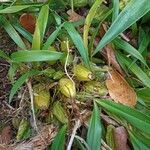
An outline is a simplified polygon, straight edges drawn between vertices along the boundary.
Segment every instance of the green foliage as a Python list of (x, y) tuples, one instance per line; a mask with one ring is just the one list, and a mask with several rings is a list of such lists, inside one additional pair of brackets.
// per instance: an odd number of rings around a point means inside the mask
[(94, 55), (100, 50), (107, 44), (113, 40), (115, 38), (121, 33), (133, 24), (143, 16), (150, 10), (150, 1), (148, 0), (131, 0), (121, 13), (118, 16), (110, 27), (109, 29), (104, 36), (101, 41), (100, 41), (93, 54)]
[(51, 150), (63, 150), (64, 148), (65, 140), (65, 136), (67, 127), (68, 126), (64, 125), (57, 134), (54, 140), (50, 149)]
[(100, 114), (99, 109), (96, 103), (94, 101), (94, 108), (91, 118), (88, 130), (87, 137), (87, 144), (88, 144), (90, 149), (93, 150), (99, 150), (101, 146), (101, 136), (102, 132), (100, 118)]

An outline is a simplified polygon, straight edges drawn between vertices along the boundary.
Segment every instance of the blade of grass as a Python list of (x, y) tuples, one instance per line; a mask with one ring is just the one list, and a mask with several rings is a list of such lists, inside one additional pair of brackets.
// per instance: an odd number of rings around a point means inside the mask
[(125, 41), (119, 38), (116, 38), (113, 42), (116, 46), (117, 47), (125, 51), (139, 60), (145, 65), (148, 67), (145, 60), (141, 54), (140, 55), (139, 50), (138, 52), (135, 48)]
[(24, 74), (14, 83), (10, 92), (9, 99), (9, 103), (13, 102), (12, 101), (13, 96), (14, 96), (19, 89), (25, 82), (28, 78), (33, 76), (36, 75), (40, 74), (41, 72), (37, 70), (31, 70), (29, 71)]
[(112, 12), (112, 9), (110, 9), (103, 17), (103, 18), (99, 24), (96, 29), (93, 33), (89, 42), (90, 42), (89, 45), (89, 49), (90, 57), (92, 55), (94, 44), (95, 38), (99, 31), (99, 29), (102, 23), (106, 18), (107, 20), (107, 16), (108, 18), (109, 16)]
[(65, 124), (60, 130), (56, 136), (52, 144), (52, 146), (50, 150), (63, 150), (64, 148), (65, 140), (65, 136), (67, 127)]
[(37, 21), (36, 26), (33, 37), (32, 44), (32, 50), (40, 49), (41, 47), (41, 38), (40, 34), (39, 25)]
[(94, 101), (94, 109), (91, 117), (90, 124), (88, 130), (87, 136), (87, 140), (86, 140), (88, 145), (89, 145), (90, 150), (99, 150), (101, 146), (101, 136), (102, 132), (100, 118), (100, 114), (99, 109), (96, 103)]
[(43, 5), (39, 13), (38, 19), (37, 19), (39, 31), (40, 31), (41, 41), (42, 43), (44, 36), (47, 24), (49, 12), (49, 5), (47, 4), (45, 5)]
[(143, 72), (141, 68), (136, 64), (133, 64), (131, 67), (132, 60), (129, 58), (125, 57), (121, 54), (120, 53), (116, 53), (117, 59), (118, 60), (120, 64), (125, 64), (125, 66), (141, 80), (145, 86), (150, 87), (150, 78), (145, 74), (147, 73)]
[[(130, 131), (129, 133), (130, 137), (130, 140), (132, 144), (134, 149), (137, 150), (147, 150), (150, 148), (146, 146), (135, 134)], [(150, 146), (150, 145), (149, 144), (149, 146)]]
[(83, 34), (83, 39), (85, 48), (88, 48), (88, 34), (90, 27), (91, 24), (94, 17), (96, 13), (98, 8), (102, 2), (102, 0), (96, 0), (89, 11), (89, 12), (85, 20), (85, 22)]
[(112, 22), (114, 22), (114, 21), (117, 17), (119, 13), (119, 0), (114, 0), (112, 1), (113, 5), (113, 9), (112, 18)]
[(31, 5), (20, 5), (12, 6), (5, 8), (1, 10), (0, 9), (0, 14), (4, 14), (11, 13), (9, 14), (14, 13), (15, 13), (20, 11), (24, 9), (26, 9), (30, 7), (37, 6), (41, 6), (41, 4), (36, 5), (38, 4), (34, 5), (33, 4)]
[(2, 25), (3, 27), (12, 39), (21, 49), (26, 49), (26, 47), (24, 43), (19, 35), (10, 23), (4, 16), (1, 21), (2, 21)]
[(100, 41), (93, 54), (94, 55), (100, 50), (107, 44), (113, 40), (115, 38), (121, 33), (133, 24), (143, 16), (150, 10), (150, 1), (148, 0), (131, 0), (124, 9), (118, 16), (110, 27), (109, 29), (104, 36), (101, 41)]
[(47, 50), (48, 50), (48, 49), (52, 43), (53, 43), (57, 36), (58, 36), (59, 32), (63, 26), (65, 24), (61, 24), (48, 38), (46, 42), (42, 45), (45, 45), (41, 48)]
[(66, 22), (64, 25), (64, 27), (67, 31), (71, 38), (73, 42), (77, 48), (82, 58), (84, 63), (86, 66), (86, 67), (90, 68), (89, 62), (89, 58), (88, 51), (84, 46), (83, 42), (81, 37), (74, 27), (70, 22)]
[(58, 52), (47, 50), (41, 50), (43, 51), (39, 50), (32, 51), (28, 50), (23, 50), (21, 51), (15, 52), (11, 54), (11, 60), (14, 62), (29, 62), (44, 61), (53, 61), (61, 59), (64, 57), (64, 54), (60, 52)]
[[(150, 42), (150, 35), (149, 37), (150, 33), (150, 32), (147, 32), (145, 36), (143, 38), (140, 44), (138, 51), (142, 54), (147, 48)], [(131, 65), (132, 67), (132, 64), (136, 63), (137, 59), (134, 59)]]
[(99, 105), (103, 107), (108, 111), (113, 114), (118, 116), (127, 121), (132, 125), (141, 131), (145, 133), (150, 135), (150, 129), (149, 131), (150, 125), (150, 117), (140, 112), (133, 108), (131, 108), (127, 106), (116, 103), (109, 100), (103, 100), (99, 99), (101, 100), (96, 100), (96, 101)]
[(25, 29), (18, 23), (14, 23), (12, 24), (15, 29), (25, 38), (30, 42), (32, 42), (33, 37), (32, 34)]

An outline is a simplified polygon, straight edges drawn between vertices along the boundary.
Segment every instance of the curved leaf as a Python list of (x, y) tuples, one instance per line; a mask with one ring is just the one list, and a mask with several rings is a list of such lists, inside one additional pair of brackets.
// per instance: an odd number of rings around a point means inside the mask
[(106, 100), (96, 100), (97, 103), (111, 113), (116, 115), (124, 119), (130, 123), (132, 125), (141, 131), (145, 133), (150, 135), (150, 117), (144, 114), (133, 108), (131, 108), (127, 106), (116, 103), (109, 100), (104, 99)]
[(119, 48), (124, 50), (125, 51), (139, 60), (144, 64), (147, 66), (146, 62), (142, 55), (141, 56), (140, 52), (135, 49), (135, 48), (125, 41), (119, 38), (117, 38), (112, 42), (116, 44), (115, 45)]
[(150, 79), (145, 72), (142, 71), (142, 70), (136, 63), (132, 64), (132, 60), (129, 58), (125, 57), (121, 54), (117, 54), (117, 59), (119, 62), (120, 63), (126, 66), (127, 68), (128, 66), (128, 69), (132, 71), (143, 83), (145, 85), (148, 87), (150, 87)]
[(131, 0), (121, 13), (118, 16), (111, 26), (102, 39), (99, 43), (95, 50), (93, 55), (94, 55), (100, 50), (107, 44), (113, 40), (115, 38), (121, 33), (133, 24), (148, 12), (150, 11), (150, 1), (148, 0)]

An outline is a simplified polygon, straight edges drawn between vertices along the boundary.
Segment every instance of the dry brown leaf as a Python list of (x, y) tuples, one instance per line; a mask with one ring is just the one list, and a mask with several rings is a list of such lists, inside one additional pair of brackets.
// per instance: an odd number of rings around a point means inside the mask
[(29, 13), (25, 13), (21, 15), (19, 19), (20, 23), (25, 29), (31, 33), (34, 33), (35, 29), (36, 19), (36, 17)]
[(78, 20), (83, 19), (83, 17), (78, 14), (74, 11), (72, 11), (71, 9), (67, 11), (68, 16), (69, 14), (68, 20), (71, 22), (80, 21)]
[(113, 70), (110, 72), (110, 76), (109, 76), (106, 81), (106, 85), (108, 89), (110, 95), (112, 99), (116, 102), (122, 103), (122, 104), (130, 106), (135, 106), (136, 104), (136, 94), (132, 87), (126, 82), (126, 81), (117, 71)]
[[(123, 75), (124, 74), (119, 64), (116, 59), (115, 52), (114, 52), (112, 44), (108, 44), (103, 48), (102, 53), (102, 54), (108, 62), (109, 67), (111, 65), (118, 71)], [(100, 28), (100, 32), (99, 33), (101, 39), (107, 31), (107, 24), (103, 23), (101, 27)]]
[(122, 126), (119, 127), (115, 128), (114, 127), (113, 131), (115, 142), (115, 144), (116, 150), (130, 150), (129, 146), (127, 144), (127, 139), (128, 137), (126, 129)]

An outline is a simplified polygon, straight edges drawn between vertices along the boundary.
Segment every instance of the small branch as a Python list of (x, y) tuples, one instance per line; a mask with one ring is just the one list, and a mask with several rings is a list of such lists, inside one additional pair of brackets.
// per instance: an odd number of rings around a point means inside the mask
[(29, 80), (26, 82), (28, 87), (31, 103), (31, 107), (33, 119), (33, 122), (35, 130), (38, 132), (38, 127), (37, 126), (35, 113), (34, 106), (33, 93), (32, 84), (31, 86), (31, 81)]
[(68, 145), (67, 150), (71, 150), (71, 146), (72, 148), (73, 141), (75, 137), (77, 129), (81, 126), (81, 123), (79, 119), (75, 122), (75, 125), (73, 129), (71, 137)]

